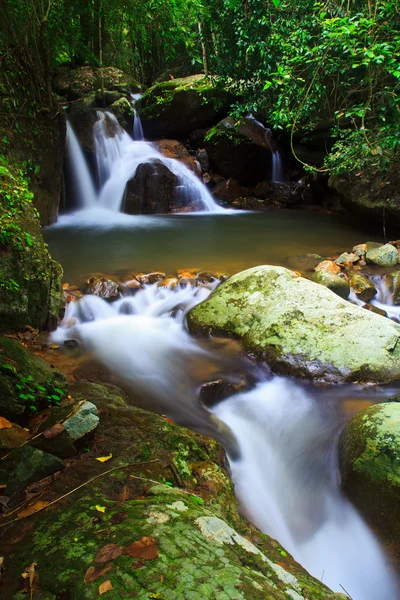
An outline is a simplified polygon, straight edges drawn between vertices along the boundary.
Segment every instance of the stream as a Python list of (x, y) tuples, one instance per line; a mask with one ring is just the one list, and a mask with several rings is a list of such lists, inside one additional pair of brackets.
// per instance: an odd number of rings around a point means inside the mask
[[(69, 304), (63, 321), (50, 338), (53, 343), (75, 340), (115, 374), (120, 383), (145, 397), (144, 406), (168, 416), (178, 423), (216, 438), (225, 446), (231, 467), (235, 490), (244, 514), (260, 529), (273, 537), (314, 576), (337, 592), (346, 591), (355, 600), (394, 600), (399, 595), (396, 581), (378, 541), (341, 491), (337, 459), (337, 440), (343, 425), (352, 414), (369, 404), (382, 401), (394, 393), (394, 388), (364, 389), (354, 386), (318, 387), (271, 375), (267, 367), (222, 350), (212, 343), (199, 342), (188, 334), (185, 323), (186, 313), (212, 291), (205, 287), (179, 286), (172, 290), (148, 284), (136, 292), (127, 290), (126, 295), (112, 303), (90, 295)], [(163, 216), (127, 215), (119, 212), (126, 180), (131, 177), (140, 161), (152, 160), (155, 150), (149, 142), (135, 141), (120, 131), (115, 138), (106, 138), (102, 128), (104, 117), (99, 117), (97, 131), (97, 159), (103, 187), (95, 191), (75, 143), (70, 143), (76, 166), (77, 190), (84, 200), (76, 212), (62, 215), (57, 223), (44, 232), (53, 257), (64, 266), (66, 281), (80, 285), (88, 276), (98, 272), (116, 276), (135, 271), (163, 270), (168, 273), (184, 267), (232, 273), (260, 264), (276, 264), (302, 271), (312, 268), (310, 254), (328, 255), (341, 251), (367, 239), (375, 233), (348, 219), (315, 212), (291, 210), (258, 214), (226, 211), (202, 200), (204, 212)], [(245, 373), (252, 385), (209, 409), (200, 402), (199, 391), (201, 384), (219, 377), (235, 383), (239, 372)], [(207, 198), (179, 163), (173, 167), (197, 199)]]

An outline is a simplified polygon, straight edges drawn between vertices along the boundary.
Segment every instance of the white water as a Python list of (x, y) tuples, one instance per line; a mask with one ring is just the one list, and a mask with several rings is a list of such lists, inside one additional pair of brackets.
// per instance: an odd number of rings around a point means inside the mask
[[(52, 335), (52, 342), (61, 343), (68, 339), (76, 339), (117, 376), (119, 382), (146, 398), (144, 406), (166, 414), (181, 424), (215, 437), (225, 444), (232, 457), (236, 455), (239, 446), (240, 459), (230, 460), (236, 492), (244, 510), (259, 528), (272, 536), (316, 577), (337, 591), (342, 591), (341, 584), (355, 600), (395, 600), (398, 596), (394, 581), (377, 542), (363, 521), (342, 494), (339, 488), (335, 455), (335, 425), (322, 417), (316, 400), (299, 385), (282, 378), (260, 381), (253, 390), (233, 396), (213, 408), (216, 421), (200, 403), (196, 392), (201, 382), (195, 365), (220, 362), (218, 357), (189, 336), (184, 327), (184, 317), (190, 308), (207, 297), (211, 290), (189, 286), (169, 290), (153, 284), (111, 304), (94, 296), (88, 296), (69, 304), (62, 324)], [(232, 367), (240, 372), (243, 365)]]
[(96, 204), (96, 194), (93, 182), (84, 156), (77, 138), (69, 122), (67, 122), (67, 134), (66, 138), (67, 144), (67, 150), (71, 168), (71, 172), (74, 182), (74, 190), (77, 202), (79, 206), (94, 207)]
[(134, 112), (133, 138), (134, 141), (144, 141), (144, 135), (140, 117), (137, 111), (134, 107), (135, 103), (141, 98), (142, 94), (130, 94), (131, 98), (131, 101)]
[[(388, 317), (400, 323), (400, 306), (394, 305), (392, 295), (385, 281), (384, 277), (379, 275), (368, 277), (377, 290), (377, 294), (369, 303), (386, 312)], [(352, 289), (348, 299), (360, 306), (362, 306), (366, 303), (358, 298)]]
[(272, 183), (284, 183), (284, 177), (282, 161), (281, 156), (279, 151), (272, 151)]
[[(143, 141), (134, 141), (119, 125), (115, 116), (108, 112), (98, 111), (98, 121), (94, 125), (94, 133), (98, 179), (100, 188), (99, 194), (95, 194), (93, 187), (89, 195), (88, 190), (88, 183), (91, 179), (82, 151), (70, 125), (68, 125), (71, 134), (69, 148), (73, 170), (74, 183), (81, 190), (78, 196), (80, 209), (84, 211), (95, 208), (105, 209), (115, 214), (121, 212), (126, 185), (129, 179), (133, 178), (139, 164), (158, 160), (168, 167), (177, 177), (179, 182), (176, 193), (178, 198), (186, 200), (195, 211), (220, 213), (226, 211), (215, 202), (205, 186), (184, 164), (174, 159), (164, 157), (156, 148), (155, 144)], [(75, 212), (76, 220), (79, 224), (79, 214)], [(110, 214), (110, 220), (114, 222), (114, 216)]]

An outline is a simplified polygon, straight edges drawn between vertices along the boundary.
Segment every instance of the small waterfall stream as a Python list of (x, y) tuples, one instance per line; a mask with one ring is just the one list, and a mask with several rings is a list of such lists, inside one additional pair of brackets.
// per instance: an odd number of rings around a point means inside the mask
[[(386, 312), (389, 318), (400, 323), (400, 306), (394, 304), (392, 295), (385, 281), (385, 277), (380, 275), (370, 276), (369, 278), (377, 291), (376, 297), (369, 301), (370, 304)], [(360, 306), (364, 306), (365, 302), (359, 299), (352, 289), (349, 298), (352, 302)]]
[[(123, 202), (124, 194), (127, 182), (135, 176), (137, 168), (141, 163), (159, 161), (166, 166), (178, 178), (177, 195), (196, 207), (196, 211), (219, 213), (226, 211), (216, 203), (204, 185), (186, 165), (176, 159), (164, 157), (157, 149), (154, 143), (134, 140), (120, 126), (115, 116), (109, 112), (98, 111), (97, 115), (98, 119), (94, 126), (95, 149), (98, 179), (101, 190), (96, 195), (91, 179), (90, 173), (78, 141), (69, 123), (68, 126), (68, 153), (71, 161), (74, 183), (79, 191), (78, 197), (80, 210), (94, 209), (107, 210), (114, 213), (120, 213)], [(142, 137), (140, 120), (134, 119), (137, 123), (135, 137)]]
[[(84, 296), (81, 300), (69, 303), (63, 322), (52, 335), (52, 342), (60, 343), (74, 338), (115, 374), (120, 382), (145, 398), (144, 407), (166, 414), (182, 425), (215, 437), (224, 444), (229, 456), (236, 493), (244, 511), (259, 528), (275, 538), (316, 577), (337, 591), (347, 590), (354, 600), (393, 600), (399, 596), (393, 577), (376, 540), (355, 510), (342, 494), (338, 482), (335, 450), (340, 423), (334, 412), (325, 420), (313, 391), (281, 377), (269, 377), (258, 371), (258, 383), (249, 391), (239, 393), (215, 406), (210, 413), (199, 401), (199, 363), (217, 364), (217, 372), (228, 368), (214, 349), (202, 346), (188, 334), (185, 328), (185, 316), (192, 306), (205, 299), (211, 291), (205, 287), (179, 286), (172, 290), (152, 284), (111, 304), (95, 296)], [(242, 368), (236, 362), (229, 367), (233, 374)], [(327, 390), (324, 396), (335, 393)]]
[(134, 106), (137, 101), (141, 98), (142, 94), (130, 94), (133, 108), (134, 112), (133, 141), (144, 141), (144, 135), (140, 117), (137, 111)]

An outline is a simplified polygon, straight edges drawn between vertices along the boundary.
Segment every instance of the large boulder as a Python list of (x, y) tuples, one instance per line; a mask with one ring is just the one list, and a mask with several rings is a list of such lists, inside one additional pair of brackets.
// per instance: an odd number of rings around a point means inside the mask
[(131, 214), (143, 214), (166, 213), (171, 211), (173, 204), (175, 190), (178, 183), (178, 178), (159, 160), (155, 160), (151, 162), (141, 163), (138, 167), (134, 177), (128, 181), (126, 188), (124, 204), (124, 212)]
[(116, 101), (111, 104), (108, 109), (117, 119), (120, 126), (128, 132), (132, 132), (133, 128), (134, 118), (134, 112), (133, 108), (131, 104), (126, 98), (122, 97)]
[(276, 372), (326, 381), (388, 382), (400, 379), (400, 325), (347, 302), (326, 288), (301, 277), (285, 268), (270, 266), (259, 266), (236, 274), (218, 287), (206, 300), (192, 309), (188, 316), (189, 329), (196, 333), (229, 335), (240, 339), (248, 351), (267, 361)]
[(156, 141), (156, 145), (161, 154), (166, 157), (175, 159), (182, 163), (192, 171), (200, 178), (201, 176), (201, 169), (196, 159), (192, 156), (189, 153), (185, 146), (177, 140), (164, 139)]
[(115, 67), (94, 68), (90, 66), (85, 66), (75, 69), (63, 69), (59, 71), (53, 82), (53, 88), (59, 95), (64, 96), (70, 101), (74, 101), (100, 89), (102, 77), (105, 90), (119, 91), (123, 93), (134, 92), (132, 93), (141, 92), (141, 85), (131, 77)]
[(253, 123), (242, 119), (238, 121), (231, 117), (227, 117), (209, 130), (205, 137), (205, 148), (208, 154), (211, 168), (223, 177), (237, 179), (241, 185), (256, 185), (269, 175), (271, 151), (265, 137), (265, 131), (261, 126), (257, 126)]
[[(96, 599), (108, 587), (107, 597), (114, 600), (125, 598), (204, 599), (228, 598), (244, 600), (306, 600), (312, 598), (323, 600), (338, 600), (343, 596), (334, 593), (307, 573), (276, 541), (261, 533), (239, 515), (232, 484), (223, 467), (224, 459), (223, 451), (216, 442), (185, 430), (162, 417), (129, 405), (123, 392), (113, 386), (79, 382), (71, 386), (71, 395), (80, 395), (98, 405), (100, 417), (96, 444), (83, 458), (64, 470), (50, 489), (44, 489), (39, 501), (43, 509), (51, 499), (64, 498), (25, 520), (21, 518), (0, 529), (0, 541), (5, 557), (4, 597), (19, 600), (23, 584), (21, 573), (34, 562), (39, 578), (32, 598)], [(109, 457), (106, 465), (95, 459)]]
[(394, 266), (398, 263), (399, 259), (399, 255), (398, 251), (396, 247), (390, 244), (386, 244), (375, 248), (368, 249), (366, 256), (366, 262), (373, 265), (383, 267), (387, 267)]
[(357, 414), (351, 419), (342, 432), (339, 441), (339, 461), (343, 487), (350, 498), (356, 505), (374, 528), (378, 528), (396, 551), (397, 555), (400, 547), (400, 402), (390, 402), (369, 407)]
[(135, 105), (140, 117), (146, 139), (175, 138), (182, 139), (189, 136), (192, 131), (196, 129), (209, 127), (218, 121), (228, 110), (231, 100), (229, 93), (212, 85), (210, 80), (201, 75), (192, 76), (159, 83), (147, 90)]

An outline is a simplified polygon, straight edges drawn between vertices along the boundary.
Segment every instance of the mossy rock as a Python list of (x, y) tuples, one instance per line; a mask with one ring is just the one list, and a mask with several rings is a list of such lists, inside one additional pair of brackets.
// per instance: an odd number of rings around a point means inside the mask
[(283, 267), (261, 266), (238, 273), (216, 288), (208, 298), (191, 310), (188, 316), (189, 329), (194, 333), (232, 336), (241, 340), (245, 348), (251, 353), (268, 362), (273, 370), (280, 373), (331, 382), (344, 381), (373, 382), (388, 382), (400, 379), (400, 325), (367, 311), (344, 300), (325, 287), (312, 282)]
[(132, 106), (126, 98), (122, 97), (121, 98), (112, 103), (108, 108), (108, 109), (117, 119), (121, 127), (130, 133), (132, 132), (134, 120), (134, 112)]
[[(29, 351), (16, 341), (0, 335), (0, 415), (12, 419), (20, 419), (31, 412), (29, 406), (33, 404), (43, 408), (47, 405), (46, 396), (51, 396), (55, 387), (64, 390), (66, 386), (65, 375), (50, 367), (48, 363)], [(32, 393), (37, 401), (27, 398), (20, 398), (22, 393), (25, 397)], [(44, 387), (42, 391), (38, 386)]]
[(316, 270), (312, 277), (312, 281), (326, 287), (342, 298), (347, 299), (349, 295), (350, 291), (350, 286), (347, 280), (340, 276), (329, 272), (325, 270)]
[(209, 127), (217, 122), (228, 110), (233, 97), (227, 91), (213, 84), (211, 80), (201, 75), (192, 76), (159, 83), (147, 90), (135, 105), (141, 119), (146, 139), (176, 138), (181, 139), (188, 137), (191, 132), (196, 129)]
[(353, 290), (358, 298), (364, 302), (368, 302), (376, 296), (377, 290), (371, 281), (365, 276), (355, 271), (351, 271), (349, 274), (349, 282)]
[(397, 271), (390, 273), (385, 277), (385, 281), (392, 295), (393, 299), (393, 304), (397, 306), (400, 305), (400, 271)]
[(66, 97), (70, 101), (74, 101), (98, 90), (101, 86), (101, 80), (103, 76), (104, 89), (108, 90), (114, 90), (123, 93), (134, 92), (132, 93), (141, 92), (141, 85), (131, 77), (115, 67), (94, 68), (89, 66), (85, 66), (77, 69), (61, 69), (56, 76), (53, 83), (54, 90), (59, 94)]
[[(4, 593), (7, 598), (19, 599), (22, 585), (20, 575), (26, 566), (36, 562), (40, 588), (33, 593), (33, 600), (61, 598), (67, 593), (69, 600), (97, 599), (101, 583), (110, 580), (112, 587), (106, 596), (115, 600), (126, 598), (177, 600), (230, 599), (261, 600), (332, 600), (341, 598), (309, 575), (273, 540), (261, 534), (239, 516), (231, 482), (223, 471), (212, 459), (207, 449), (210, 440), (179, 427), (154, 414), (130, 406), (124, 393), (113, 386), (78, 382), (69, 391), (96, 403), (101, 417), (96, 448), (75, 464), (65, 469), (55, 484), (40, 497), (42, 503), (75, 490), (50, 508), (30, 517), (31, 528), (25, 519), (0, 529), (0, 535), (6, 551)], [(145, 537), (153, 538), (159, 554), (150, 560), (142, 560), (117, 552), (108, 571), (92, 582), (84, 583), (85, 574), (90, 567), (98, 567), (94, 560), (100, 549), (109, 544), (123, 548)], [(112, 459), (104, 465), (94, 459), (100, 453), (112, 453)], [(181, 480), (180, 485), (168, 465), (174, 462)], [(109, 472), (115, 466), (132, 465)], [(186, 468), (176, 458), (177, 451)], [(166, 479), (175, 484), (166, 486)], [(211, 490), (211, 482), (218, 490)]]
[(400, 407), (398, 400), (369, 407), (357, 414), (348, 423), (341, 434), (339, 441), (339, 455), (340, 469), (344, 490), (373, 527), (379, 529), (383, 535), (383, 539), (387, 540), (397, 556), (400, 549)]

